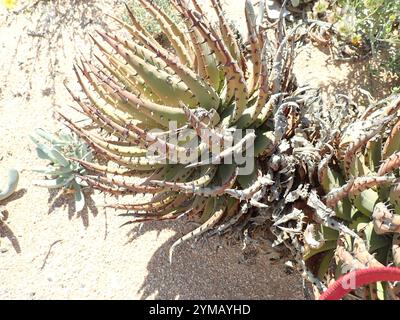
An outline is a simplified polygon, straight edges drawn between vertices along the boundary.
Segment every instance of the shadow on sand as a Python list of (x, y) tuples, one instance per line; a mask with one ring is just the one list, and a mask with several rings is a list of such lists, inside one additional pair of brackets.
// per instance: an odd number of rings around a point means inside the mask
[(55, 209), (68, 207), (68, 217), (70, 220), (77, 216), (81, 218), (84, 227), (89, 227), (89, 220), (90, 214), (94, 217), (98, 216), (99, 211), (93, 199), (92, 198), (92, 194), (85, 193), (85, 206), (83, 210), (78, 213), (76, 212), (74, 196), (73, 194), (65, 194), (64, 190), (58, 189), (54, 190), (50, 189), (48, 201), (49, 205), (48, 214), (51, 214)]
[(173, 237), (159, 247), (147, 265), (148, 275), (145, 279), (139, 291), (142, 299), (176, 299), (180, 298), (189, 299), (304, 299), (302, 291), (302, 283), (300, 277), (296, 275), (290, 275), (282, 262), (271, 263), (265, 255), (259, 254), (255, 260), (244, 260), (241, 247), (237, 245), (229, 246), (223, 245), (220, 239), (212, 239), (195, 243), (189, 242), (178, 247), (174, 253), (172, 264), (169, 263), (169, 248), (177, 238), (190, 230), (190, 226), (184, 226), (179, 222), (166, 223), (160, 222), (150, 222), (134, 227), (129, 234), (131, 240), (149, 231), (159, 231), (166, 228), (177, 231), (177, 235)]

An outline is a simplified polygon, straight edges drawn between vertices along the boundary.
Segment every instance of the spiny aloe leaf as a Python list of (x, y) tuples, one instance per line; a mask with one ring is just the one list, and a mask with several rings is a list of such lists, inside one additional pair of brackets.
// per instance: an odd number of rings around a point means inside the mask
[[(362, 231), (365, 235), (369, 249), (369, 252), (374, 252), (380, 248), (388, 246), (390, 242), (388, 238), (377, 235), (375, 231), (374, 232), (373, 222), (367, 221), (369, 222), (358, 222), (360, 223), (355, 222), (357, 230), (358, 230)], [(361, 219), (357, 221), (362, 221)]]
[[(153, 2), (147, 2), (143, 0), (139, 0), (146, 10), (157, 20), (163, 31), (166, 36), (177, 53), (180, 60), (183, 64), (191, 65), (190, 52), (185, 48), (184, 44), (181, 40), (184, 34), (180, 32), (178, 27), (164, 14), (162, 12)], [(175, 28), (172, 27), (175, 26)]]
[(400, 150), (400, 122), (399, 120), (393, 128), (389, 136), (386, 140), (385, 144), (382, 151), (382, 159), (386, 159), (394, 153), (399, 150)]
[(179, 239), (171, 246), (169, 256), (170, 262), (172, 262), (172, 256), (174, 251), (177, 246), (186, 241), (194, 237), (200, 236), (202, 234), (207, 231), (218, 222), (223, 216), (225, 212), (226, 208), (226, 199), (222, 198), (211, 198), (205, 208), (203, 216), (206, 217), (210, 216), (202, 225), (187, 235)]
[(352, 199), (351, 200), (356, 208), (362, 213), (368, 217), (371, 217), (373, 210), (373, 209), (379, 198), (379, 196), (377, 192), (371, 189), (369, 189), (362, 192), (354, 198)]
[(366, 162), (371, 172), (376, 172), (378, 169), (380, 165), (382, 158), (382, 151), (381, 153), (382, 147), (382, 140), (380, 139), (376, 139), (371, 141), (367, 144), (367, 148), (366, 151), (367, 155)]

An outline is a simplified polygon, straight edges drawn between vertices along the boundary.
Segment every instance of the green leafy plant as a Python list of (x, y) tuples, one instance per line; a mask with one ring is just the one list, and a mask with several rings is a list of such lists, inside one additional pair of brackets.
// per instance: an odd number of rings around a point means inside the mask
[(76, 178), (79, 175), (84, 175), (86, 170), (74, 159), (91, 161), (92, 155), (86, 144), (75, 135), (68, 132), (61, 132), (57, 134), (53, 134), (41, 129), (36, 129), (36, 136), (31, 136), (32, 141), (36, 144), (36, 150), (39, 158), (50, 161), (48, 165), (44, 168), (32, 170), (42, 174), (49, 178), (34, 181), (34, 185), (51, 189), (62, 188), (73, 190), (75, 198), (75, 208), (77, 212), (83, 210), (85, 203), (85, 199), (80, 180)]
[[(98, 59), (103, 69), (84, 59), (75, 69), (80, 84), (90, 103), (86, 103), (70, 90), (81, 110), (104, 134), (96, 134), (78, 126), (67, 115), (59, 114), (67, 126), (90, 145), (92, 149), (110, 162), (106, 166), (86, 161), (78, 162), (96, 175), (80, 177), (92, 187), (113, 195), (127, 196), (142, 193), (154, 194), (152, 201), (138, 203), (121, 202), (107, 206), (129, 212), (122, 215), (134, 218), (130, 223), (152, 220), (171, 220), (185, 217), (200, 223), (200, 227), (178, 240), (171, 248), (171, 254), (180, 243), (205, 234), (225, 232), (248, 218), (247, 214), (251, 206), (266, 207), (259, 202), (272, 182), (266, 172), (262, 172), (261, 158), (269, 158), (288, 133), (293, 134), (292, 122), (286, 120), (286, 115), (291, 114), (296, 122), (298, 109), (307, 101), (304, 89), (297, 88), (293, 81), (291, 66), (293, 58), (292, 36), (297, 30), (285, 31), (282, 21), (273, 27), (274, 37), (263, 32), (265, 3), (261, 1), (258, 10), (248, 1), (244, 4), (250, 42), (248, 48), (244, 48), (224, 16), (220, 3), (214, 0), (211, 5), (218, 18), (218, 24), (211, 23), (197, 1), (192, 1), (196, 9), (190, 9), (184, 1), (172, 1), (176, 11), (183, 17), (184, 29), (171, 20), (153, 1), (141, 1), (144, 9), (155, 18), (172, 46), (165, 50), (138, 21), (135, 15), (129, 10), (131, 25), (115, 18), (132, 36), (130, 41), (115, 35), (99, 32), (103, 42), (93, 40), (104, 56)], [(245, 166), (238, 161), (239, 155), (247, 159), (250, 169), (244, 174), (238, 173)], [(154, 145), (159, 147), (156, 153), (149, 156), (148, 152)], [(241, 138), (235, 141), (231, 132), (240, 132)], [(170, 133), (182, 133), (174, 143)], [(247, 203), (243, 209), (238, 206), (241, 202)]]
[[(240, 231), (247, 242), (266, 231), (274, 236), (274, 247), (288, 247), (296, 269), (321, 292), (329, 281), (352, 268), (362, 268), (369, 265), (398, 263), (398, 214), (388, 209), (398, 210), (399, 127), (395, 116), (400, 108), (400, 99), (396, 95), (380, 102), (373, 101), (364, 112), (346, 100), (328, 108), (319, 101), (317, 92), (308, 87), (298, 88), (292, 74), (292, 69), (297, 27), (287, 31), (282, 20), (267, 25), (271, 30), (265, 31), (263, 0), (256, 9), (250, 0), (244, 2), (248, 41), (239, 40), (225, 18), (219, 1), (212, 0), (211, 4), (218, 18), (217, 23), (211, 23), (198, 1), (170, 1), (183, 19), (185, 28), (178, 27), (153, 1), (141, 1), (144, 9), (156, 19), (170, 44), (168, 48), (161, 46), (129, 10), (130, 24), (114, 17), (131, 35), (131, 40), (107, 32), (98, 32), (101, 39), (92, 38), (101, 53), (97, 63), (83, 59), (75, 68), (76, 76), (87, 100), (67, 88), (79, 107), (79, 111), (91, 120), (96, 131), (80, 126), (69, 115), (58, 113), (64, 124), (107, 162), (102, 164), (95, 158), (90, 161), (76, 158), (71, 160), (88, 171), (83, 174), (74, 174), (93, 188), (120, 198), (118, 202), (105, 205), (123, 212), (120, 216), (129, 217), (128, 224), (148, 221), (186, 219), (196, 222), (199, 226), (176, 241), (171, 247), (170, 258), (178, 245), (191, 239)], [(378, 298), (395, 297), (393, 284), (379, 284), (382, 294)], [(153, 196), (148, 200), (131, 199), (139, 193)], [(238, 140), (232, 133), (241, 133)], [(383, 204), (390, 197), (391, 203)]]
[[(367, 267), (381, 267), (393, 264), (400, 267), (400, 194), (398, 169), (400, 165), (400, 124), (396, 115), (400, 107), (400, 96), (394, 95), (384, 101), (373, 104), (354, 121), (348, 124), (337, 137), (334, 147), (336, 154), (328, 153), (321, 162), (318, 169), (318, 178), (325, 195), (321, 202), (311, 197), (308, 203), (326, 217), (333, 216), (340, 218), (349, 228), (348, 232), (335, 232), (329, 223), (318, 226), (320, 236), (316, 240), (313, 227), (305, 234), (306, 249), (303, 256), (306, 261), (311, 261), (320, 279), (324, 279), (324, 283), (328, 283), (340, 273), (345, 273), (351, 270)], [(399, 288), (391, 284), (378, 283), (378, 297), (371, 286), (371, 291), (361, 291), (356, 293), (364, 298), (379, 299), (399, 299)], [(387, 127), (392, 130), (387, 132)]]
[(339, 19), (339, 24), (343, 26), (343, 28), (339, 27), (339, 31), (343, 31), (341, 35), (350, 38), (357, 34), (368, 39), (372, 50), (376, 50), (377, 46), (387, 43), (400, 45), (399, 33), (400, 13), (400, 3), (397, 1), (371, 0), (343, 0), (338, 2), (338, 4), (342, 9), (342, 15)]
[(400, 46), (400, 3), (396, 1), (370, 0), (343, 0), (333, 1), (319, 0), (314, 4), (312, 12), (308, 13), (309, 18), (320, 20), (331, 23), (333, 25), (323, 25), (325, 30), (335, 31), (340, 41), (350, 47), (346, 52), (355, 52), (362, 56), (372, 53), (372, 56), (382, 60), (381, 56), (377, 54), (382, 50), (387, 53), (388, 58), (381, 61), (381, 66), (395, 74), (399, 72), (399, 64), (396, 57)]

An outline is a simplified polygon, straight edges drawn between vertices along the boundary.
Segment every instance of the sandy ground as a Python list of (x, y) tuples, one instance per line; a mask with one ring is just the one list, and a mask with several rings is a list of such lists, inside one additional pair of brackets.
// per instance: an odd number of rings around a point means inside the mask
[[(0, 181), (4, 180), (8, 167), (20, 169), (21, 176), (17, 193), (6, 203), (10, 216), (0, 228), (0, 299), (11, 299), (196, 299), (303, 299), (300, 276), (287, 274), (282, 263), (271, 264), (265, 255), (259, 254), (253, 263), (241, 263), (241, 249), (237, 247), (215, 249), (218, 244), (217, 240), (193, 247), (189, 244), (180, 246), (171, 267), (167, 260), (168, 247), (184, 230), (188, 231), (191, 227), (168, 223), (147, 223), (143, 228), (119, 227), (124, 221), (113, 213), (95, 206), (104, 202), (102, 195), (94, 194), (89, 202), (89, 208), (78, 216), (74, 214), (73, 200), (66, 196), (32, 186), (32, 180), (39, 177), (29, 170), (45, 164), (36, 157), (34, 148), (28, 137), (36, 127), (55, 131), (61, 127), (52, 116), (54, 108), (74, 104), (63, 86), (64, 79), (77, 88), (72, 69), (73, 60), (81, 52), (90, 57), (92, 47), (87, 34), (111, 21), (105, 17), (105, 13), (118, 14), (123, 11), (122, 1), (96, 1), (60, 0), (47, 4), (39, 2), (30, 14), (9, 15), (0, 7)], [(303, 83), (308, 82), (338, 91), (354, 77), (352, 69), (345, 65), (326, 67), (329, 56), (326, 52), (307, 46), (300, 54), (295, 69)], [(243, 1), (237, 7), (229, 6), (230, 14), (239, 19), (243, 16), (241, 8)], [(356, 90), (350, 83), (349, 90)], [(117, 29), (110, 23), (111, 30)], [(325, 89), (329, 96), (331, 89)]]

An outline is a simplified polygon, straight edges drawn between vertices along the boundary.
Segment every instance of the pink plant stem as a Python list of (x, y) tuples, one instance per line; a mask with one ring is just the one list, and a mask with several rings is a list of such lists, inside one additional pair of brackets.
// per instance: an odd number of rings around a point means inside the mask
[[(320, 296), (319, 300), (338, 300), (344, 297), (346, 294), (355, 289), (368, 284), (383, 281), (400, 281), (400, 268), (394, 267), (379, 267), (377, 268), (372, 268), (356, 270), (349, 273), (341, 277), (336, 281)], [(355, 285), (352, 288), (347, 285), (352, 282), (353, 280)]]

